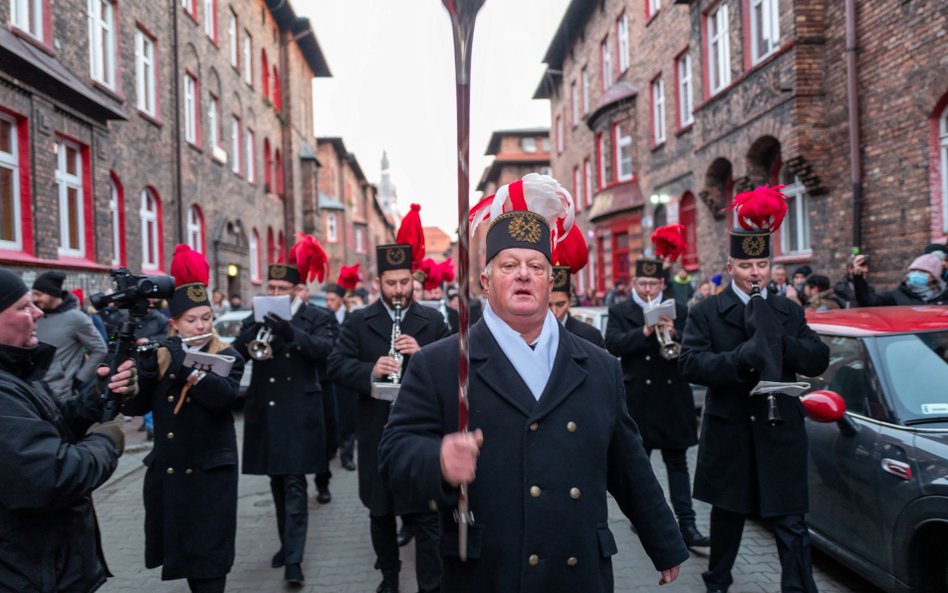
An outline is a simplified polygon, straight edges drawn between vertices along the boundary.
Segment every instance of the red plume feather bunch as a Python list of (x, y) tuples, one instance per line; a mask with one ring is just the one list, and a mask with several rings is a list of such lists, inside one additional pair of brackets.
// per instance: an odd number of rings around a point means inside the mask
[(352, 266), (342, 266), (339, 273), (336, 283), (341, 287), (347, 291), (351, 291), (355, 289), (360, 279), (359, 274), (359, 262)]
[(412, 269), (418, 269), (425, 256), (425, 240), (424, 233), (420, 218), (419, 212), (421, 208), (419, 204), (411, 204), (409, 213), (404, 217), (402, 221), (396, 237), (396, 243), (410, 245), (412, 249)]
[(422, 282), (424, 290), (431, 290), (441, 285), (440, 269), (437, 263), (431, 258), (425, 258), (420, 263), (416, 271), (420, 277), (416, 278)]
[(441, 281), (449, 283), (454, 282), (456, 277), (454, 264), (452, 259), (449, 258), (439, 264), (438, 264), (440, 273)]
[(84, 292), (80, 287), (69, 291), (69, 292), (76, 296), (80, 307), (84, 307)]
[(205, 257), (200, 253), (195, 251), (185, 244), (176, 245), (170, 268), (170, 274), (174, 277), (176, 286), (180, 286), (192, 283), (200, 283), (206, 286), (209, 284), (209, 265)]
[(564, 239), (554, 246), (552, 255), (554, 265), (565, 266), (570, 267), (571, 274), (575, 274), (580, 270), (586, 266), (588, 262), (588, 248), (584, 238), (578, 226), (574, 224), (566, 234)]
[(769, 187), (765, 185), (756, 188), (751, 191), (736, 194), (732, 203), (726, 208), (736, 210), (739, 225), (748, 230), (764, 230), (770, 232), (774, 232), (780, 227), (788, 209), (786, 198), (780, 191), (784, 186)]
[(311, 282), (317, 278), (321, 283), (329, 273), (328, 257), (318, 241), (312, 236), (299, 233), (297, 242), (289, 251), (289, 263), (298, 267), (301, 279)]
[(670, 259), (673, 263), (686, 251), (688, 246), (684, 239), (685, 227), (680, 224), (670, 224), (655, 229), (651, 236), (651, 240), (655, 248), (655, 254), (662, 259)]

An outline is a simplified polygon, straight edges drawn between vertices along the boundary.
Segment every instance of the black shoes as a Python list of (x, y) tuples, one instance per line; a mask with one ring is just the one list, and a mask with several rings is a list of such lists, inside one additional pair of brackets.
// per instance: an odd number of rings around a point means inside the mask
[(326, 504), (330, 502), (332, 498), (330, 491), (328, 485), (321, 486), (317, 485), (317, 501), (322, 504)]
[(404, 547), (412, 540), (414, 535), (410, 527), (403, 522), (400, 530), (397, 536), (397, 543), (399, 547)]
[(356, 466), (353, 461), (350, 457), (341, 457), (340, 461), (341, 467), (348, 471), (356, 471)]
[(694, 524), (681, 526), (680, 529), (683, 540), (687, 547), (710, 547), (710, 538), (700, 533)]
[(299, 563), (287, 564), (285, 570), (285, 579), (289, 584), (296, 585), (300, 585), (304, 582), (304, 577)]
[(283, 549), (281, 548), (273, 557), (271, 561), (271, 568), (277, 568), (281, 567), (285, 565), (285, 558)]
[(399, 587), (397, 581), (394, 584), (386, 580), (383, 580), (381, 584), (377, 587), (376, 593), (399, 593)]

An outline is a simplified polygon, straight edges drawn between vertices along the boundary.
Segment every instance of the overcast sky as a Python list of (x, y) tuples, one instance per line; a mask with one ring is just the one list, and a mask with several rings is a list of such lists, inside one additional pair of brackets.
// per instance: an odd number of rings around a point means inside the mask
[[(398, 191), (400, 211), (407, 212), (410, 203), (420, 203), (423, 225), (441, 227), (450, 233), (457, 226), (456, 116), (453, 42), (449, 18), (441, 0), (293, 0), (296, 12), (309, 18), (334, 77), (314, 79), (315, 135), (342, 137), (349, 151), (354, 153), (370, 182), (379, 183), (382, 149), (388, 152), (392, 180)], [(542, 59), (569, 0), (487, 0), (477, 17), (474, 36), (471, 102), (471, 194), (491, 158), (484, 155), (492, 130), (550, 126), (549, 101), (531, 99), (544, 70)]]

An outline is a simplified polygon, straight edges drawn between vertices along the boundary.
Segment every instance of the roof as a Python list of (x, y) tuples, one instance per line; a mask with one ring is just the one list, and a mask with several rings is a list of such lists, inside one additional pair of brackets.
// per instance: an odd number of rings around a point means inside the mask
[(289, 0), (266, 0), (267, 6), (281, 30), (286, 31), (292, 34), (292, 40), (298, 45), (314, 77), (332, 77), (327, 61), (322, 52), (315, 34), (311, 27), (309, 19), (297, 16)]
[(332, 146), (339, 157), (346, 158), (349, 154), (341, 137), (317, 137), (317, 146), (325, 144), (329, 144)]
[(615, 106), (620, 107), (625, 102), (629, 101), (637, 96), (637, 89), (629, 83), (624, 81), (620, 81), (608, 89), (602, 94), (594, 108), (586, 119), (587, 125), (593, 127), (598, 119), (605, 113)]
[(423, 226), (425, 242), (425, 250), (427, 255), (440, 262), (445, 258), (445, 254), (449, 253), (452, 248), (452, 241), (450, 236), (440, 228), (435, 226)]
[(495, 155), (499, 149), (502, 137), (528, 137), (541, 135), (549, 137), (549, 127), (534, 127), (529, 128), (502, 130), (497, 130), (492, 133), (485, 155)]
[(563, 63), (575, 39), (583, 34), (584, 26), (596, 8), (599, 3), (591, 0), (572, 0), (566, 10), (545, 54), (543, 61), (548, 66), (534, 94), (533, 99), (546, 99), (551, 98), (553, 85), (551, 78), (561, 76)]
[(535, 153), (511, 154), (509, 153), (497, 155), (490, 165), (485, 169), (476, 188), (476, 191), (485, 191), (487, 183), (491, 181), (497, 181), (500, 177), (501, 168), (505, 166), (521, 166), (534, 164), (550, 166), (550, 153), (546, 152)]
[(345, 206), (337, 197), (328, 195), (321, 192), (318, 195), (318, 206), (320, 209), (337, 210), (345, 210)]
[(926, 306), (907, 306), (873, 307), (817, 312), (807, 312), (808, 325), (817, 332), (856, 337), (890, 334), (911, 333), (926, 331), (948, 330), (948, 305), (928, 305)]

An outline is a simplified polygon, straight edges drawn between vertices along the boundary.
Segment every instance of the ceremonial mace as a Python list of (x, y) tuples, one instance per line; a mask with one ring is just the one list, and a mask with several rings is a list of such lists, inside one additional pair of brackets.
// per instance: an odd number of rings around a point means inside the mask
[[(459, 432), (464, 433), (468, 432), (468, 393), (469, 341), (468, 336), (470, 307), (469, 301), (469, 158), (470, 97), (471, 47), (476, 16), (485, 0), (442, 0), (451, 18), (455, 55), (457, 117), (458, 213), (459, 312), (459, 387), (458, 416)], [(473, 516), (469, 509), (467, 484), (462, 484), (456, 513), (459, 529), (459, 556), (461, 561), (467, 561), (468, 525), (473, 524)]]

